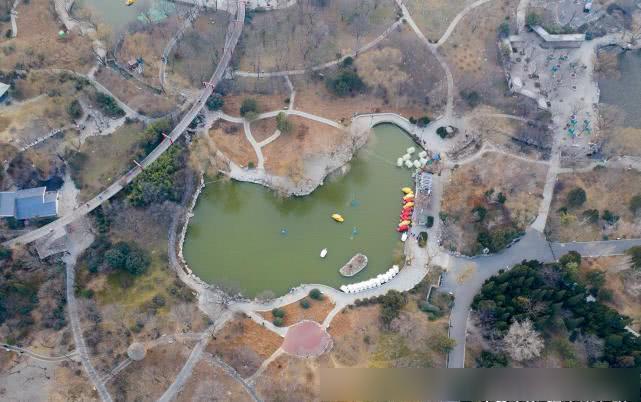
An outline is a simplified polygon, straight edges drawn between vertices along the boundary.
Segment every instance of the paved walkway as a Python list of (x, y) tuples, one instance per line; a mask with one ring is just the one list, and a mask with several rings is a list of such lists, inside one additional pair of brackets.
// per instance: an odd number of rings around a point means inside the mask
[(436, 48), (442, 46), (447, 40), (463, 17), (475, 8), (488, 2), (493, 0), (477, 0), (477, 1), (469, 5), (456, 15), (441, 38), (440, 38), (436, 44)]
[[(144, 167), (148, 167), (154, 162), (175, 142), (179, 139), (203, 107), (206, 101), (213, 92), (213, 88), (223, 77), (225, 71), (231, 60), (232, 54), (238, 42), (242, 31), (245, 12), (244, 4), (241, 0), (235, 19), (230, 21), (223, 55), (210, 81), (213, 84), (205, 88), (196, 102), (169, 134), (171, 141), (164, 140), (140, 163)], [(87, 214), (118, 193), (142, 172), (138, 167), (132, 169), (117, 181), (92, 199), (78, 208), (72, 213), (61, 217), (55, 221), (31, 232), (3, 243), (4, 246), (9, 247), (21, 244), (28, 244), (66, 225)], [(63, 0), (56, 0), (57, 4)]]

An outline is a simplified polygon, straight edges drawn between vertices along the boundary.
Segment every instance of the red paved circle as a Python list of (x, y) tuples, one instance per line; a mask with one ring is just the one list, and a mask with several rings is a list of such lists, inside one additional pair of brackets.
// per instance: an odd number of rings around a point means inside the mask
[(282, 347), (284, 351), (295, 356), (304, 357), (318, 356), (328, 350), (332, 343), (331, 336), (323, 329), (321, 325), (313, 321), (302, 321), (290, 327), (287, 332)]

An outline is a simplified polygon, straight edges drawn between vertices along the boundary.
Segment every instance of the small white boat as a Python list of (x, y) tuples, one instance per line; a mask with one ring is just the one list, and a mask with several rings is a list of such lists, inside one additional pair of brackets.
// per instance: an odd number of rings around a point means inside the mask
[(406, 241), (408, 236), (407, 232), (404, 232), (401, 237), (401, 241), (404, 242)]
[(326, 254), (327, 256), (328, 250), (325, 248), (321, 250), (320, 256), (321, 258), (325, 258)]

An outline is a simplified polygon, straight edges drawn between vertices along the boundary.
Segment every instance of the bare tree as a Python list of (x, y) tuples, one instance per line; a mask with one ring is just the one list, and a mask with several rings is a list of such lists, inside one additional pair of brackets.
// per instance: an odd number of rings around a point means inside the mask
[(527, 319), (522, 322), (515, 321), (510, 327), (507, 334), (503, 339), (504, 350), (516, 361), (525, 361), (539, 356), (544, 346), (544, 342), (540, 334), (534, 330), (531, 321)]

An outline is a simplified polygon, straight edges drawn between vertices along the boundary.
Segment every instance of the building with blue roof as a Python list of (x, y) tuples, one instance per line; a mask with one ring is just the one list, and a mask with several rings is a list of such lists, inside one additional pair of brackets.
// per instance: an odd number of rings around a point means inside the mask
[(58, 192), (47, 192), (45, 186), (36, 188), (20, 190), (13, 192), (0, 192), (0, 217), (12, 217), (16, 219), (21, 220), (49, 217), (54, 217), (58, 215)]

